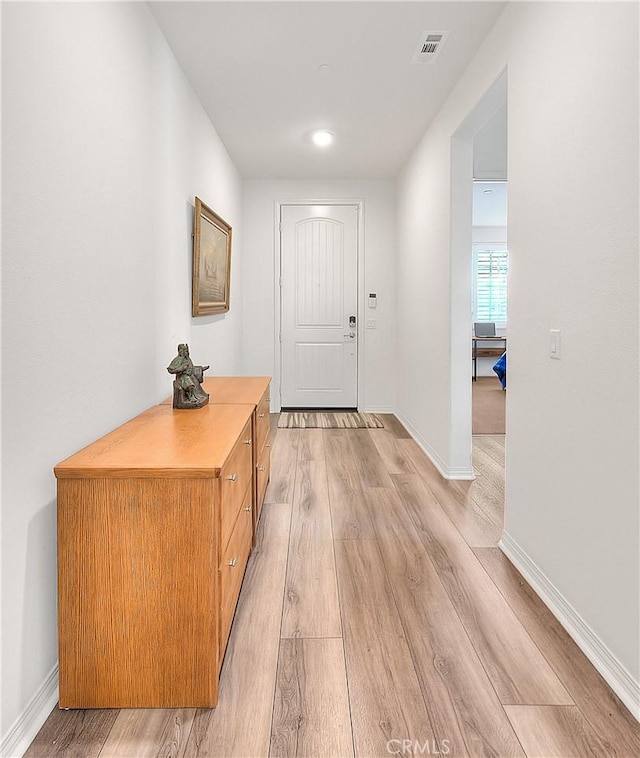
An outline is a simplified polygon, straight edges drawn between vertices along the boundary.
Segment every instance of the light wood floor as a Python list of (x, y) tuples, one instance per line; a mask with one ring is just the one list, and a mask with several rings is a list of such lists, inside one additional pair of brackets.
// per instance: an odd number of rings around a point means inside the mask
[(223, 668), (219, 706), (214, 710), (54, 711), (27, 753), (28, 758), (66, 756), (81, 758), (192, 758), (196, 756), (318, 756), (523, 756), (545, 758), (636, 756), (640, 754), (639, 726), (533, 592), (495, 546), (501, 531), (504, 483), (504, 437), (486, 436), (474, 439), (474, 463), (478, 476), (474, 482), (445, 482), (397, 421), (388, 415), (383, 430), (277, 430), (272, 455), (272, 474), (255, 549), (248, 566)]

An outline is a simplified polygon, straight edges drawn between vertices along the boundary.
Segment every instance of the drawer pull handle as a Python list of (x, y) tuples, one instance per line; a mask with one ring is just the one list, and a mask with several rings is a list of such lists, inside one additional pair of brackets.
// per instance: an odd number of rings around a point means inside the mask
[(264, 472), (265, 470), (265, 466), (261, 465), (259, 468), (259, 471)]
[(237, 478), (237, 474), (235, 473), (232, 474), (226, 477), (228, 481), (235, 482)]
[(260, 413), (259, 416), (260, 419), (265, 418), (265, 413)]
[(228, 566), (232, 568), (236, 566), (237, 562), (237, 558), (233, 558), (229, 561)]
[(244, 444), (251, 445), (252, 443), (252, 439), (250, 438), (245, 440), (244, 439)]
[(245, 507), (245, 511), (249, 513), (252, 511), (252, 505), (249, 505)]

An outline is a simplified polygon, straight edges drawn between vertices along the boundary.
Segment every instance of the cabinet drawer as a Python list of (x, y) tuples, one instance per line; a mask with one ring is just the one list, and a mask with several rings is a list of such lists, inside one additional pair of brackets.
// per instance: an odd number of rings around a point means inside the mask
[(253, 527), (252, 498), (251, 488), (248, 489), (243, 506), (240, 511), (227, 547), (222, 556), (220, 568), (221, 590), (220, 654), (219, 661), (221, 665), (244, 573), (251, 548)]
[(259, 455), (263, 447), (269, 436), (270, 426), (270, 394), (268, 388), (256, 408), (256, 454)]
[(266, 444), (260, 455), (256, 471), (256, 524), (259, 519), (266, 490), (270, 475), (270, 447)]
[(241, 505), (252, 480), (252, 459), (251, 424), (249, 419), (221, 472), (221, 550), (224, 551), (232, 532)]

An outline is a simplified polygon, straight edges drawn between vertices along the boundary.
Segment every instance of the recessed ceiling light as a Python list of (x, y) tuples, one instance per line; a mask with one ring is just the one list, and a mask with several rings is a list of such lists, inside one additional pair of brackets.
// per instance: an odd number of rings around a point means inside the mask
[(330, 145), (334, 140), (334, 135), (330, 132), (326, 130), (319, 130), (314, 132), (312, 136), (312, 140), (315, 145), (319, 147), (326, 147)]

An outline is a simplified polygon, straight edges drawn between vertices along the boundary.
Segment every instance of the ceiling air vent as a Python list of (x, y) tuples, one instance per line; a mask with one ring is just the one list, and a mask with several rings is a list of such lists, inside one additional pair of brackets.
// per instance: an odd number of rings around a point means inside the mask
[(448, 35), (448, 31), (424, 31), (421, 35), (411, 62), (420, 64), (427, 63), (432, 63), (437, 57)]

